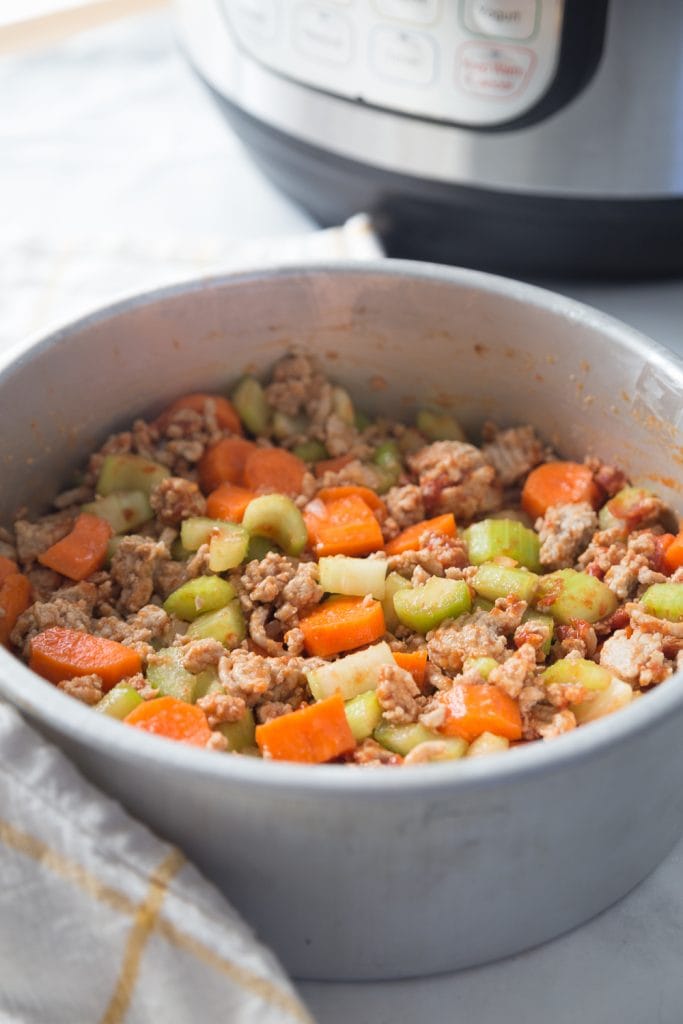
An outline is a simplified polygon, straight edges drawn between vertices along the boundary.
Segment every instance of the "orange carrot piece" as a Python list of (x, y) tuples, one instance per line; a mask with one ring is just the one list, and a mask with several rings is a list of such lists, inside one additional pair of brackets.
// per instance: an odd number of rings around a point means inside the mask
[(152, 422), (162, 433), (167, 428), (175, 414), (182, 410), (190, 410), (200, 414), (204, 413), (207, 400), (211, 400), (214, 404), (216, 422), (221, 429), (229, 430), (236, 434), (242, 434), (243, 432), (240, 419), (232, 403), (222, 395), (218, 394), (201, 392), (188, 394), (180, 397), (174, 401)]
[(77, 518), (71, 532), (38, 556), (38, 561), (43, 565), (75, 581), (81, 581), (102, 567), (106, 559), (108, 542), (113, 532), (108, 522), (98, 516), (82, 512)]
[(372, 511), (363, 499), (354, 493), (346, 497), (327, 503), (316, 501), (310, 502), (304, 513), (304, 517), (309, 535), (309, 544), (318, 556), (341, 554), (353, 556), (366, 555), (383, 548), (383, 536), (378, 522)]
[(417, 685), (421, 690), (425, 682), (427, 661), (427, 649), (423, 648), (415, 651), (405, 652), (400, 652), (396, 651), (392, 652), (394, 659), (398, 666), (411, 673)]
[(497, 686), (488, 683), (478, 684), (456, 684), (445, 694), (446, 719), (440, 730), (444, 735), (458, 736), (470, 743), (485, 731), (514, 741), (522, 738), (522, 723), (518, 705), (514, 699)]
[(431, 519), (422, 521), (406, 529), (386, 544), (385, 549), (387, 555), (392, 556), (413, 550), (419, 550), (421, 536), (427, 531), (439, 533), (453, 538), (456, 534), (456, 523), (452, 513), (447, 513)]
[(588, 502), (595, 508), (599, 507), (602, 495), (600, 489), (594, 480), (591, 470), (585, 465), (567, 461), (554, 461), (539, 465), (528, 475), (522, 491), (521, 502), (523, 509), (534, 519), (544, 515), (547, 509), (553, 505), (568, 503)]
[(230, 437), (221, 440), (207, 449), (198, 464), (198, 473), (200, 486), (205, 494), (209, 494), (225, 482), (239, 485), (243, 484), (244, 469), (247, 457), (256, 447), (254, 443), (241, 437)]
[[(666, 571), (673, 572), (677, 569), (683, 566), (683, 531), (682, 531), (670, 541), (663, 552), (662, 560)], [(667, 537), (671, 535), (663, 535)]]
[(272, 719), (256, 728), (256, 741), (264, 758), (305, 763), (324, 763), (342, 755), (355, 748), (356, 742), (348, 724), (344, 709), (344, 701), (339, 693), (324, 700)]
[(16, 572), (7, 574), (0, 582), (0, 644), (6, 645), (9, 641), (9, 637), (19, 617), (29, 606), (31, 602), (31, 586), (27, 577), (20, 573)]
[(352, 485), (321, 488), (317, 493), (316, 497), (327, 504), (343, 498), (355, 495), (359, 497), (374, 511), (379, 511), (386, 515), (386, 506), (382, 499), (371, 489), (367, 487)]
[(54, 683), (80, 676), (96, 674), (102, 678), (105, 690), (109, 689), (123, 678), (134, 675), (141, 671), (141, 660), (139, 654), (129, 647), (112, 640), (65, 627), (53, 627), (35, 636), (31, 642), (29, 667), (48, 680)]
[(19, 568), (16, 562), (4, 556), (0, 556), (0, 585), (6, 577), (10, 575), (14, 575), (19, 573)]
[(244, 483), (250, 489), (261, 492), (273, 492), (289, 495), (296, 495), (301, 492), (304, 476), (308, 470), (306, 464), (294, 454), (282, 448), (256, 448), (248, 455), (244, 469)]
[(150, 733), (198, 747), (205, 747), (212, 734), (205, 713), (197, 706), (169, 696), (164, 696), (141, 703), (123, 719), (126, 724)]
[(355, 459), (352, 455), (347, 454), (339, 457), (322, 460), (315, 463), (314, 468), (314, 475), (319, 478), (328, 472), (338, 472)]
[(383, 612), (380, 602), (359, 597), (335, 597), (330, 598), (310, 612), (300, 618), (299, 624), (304, 636), (304, 644), (308, 654), (323, 657), (369, 644), (381, 638), (385, 632), (385, 624)]
[(208, 496), (206, 506), (206, 513), (210, 518), (240, 523), (247, 507), (253, 499), (257, 496), (254, 492), (230, 483), (226, 482), (221, 485)]

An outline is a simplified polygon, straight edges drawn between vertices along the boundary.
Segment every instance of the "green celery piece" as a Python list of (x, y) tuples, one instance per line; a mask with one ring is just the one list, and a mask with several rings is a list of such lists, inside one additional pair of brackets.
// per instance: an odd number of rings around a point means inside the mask
[(466, 441), (466, 436), (461, 426), (453, 416), (449, 414), (426, 409), (422, 409), (417, 412), (416, 425), (418, 429), (428, 440), (433, 442), (447, 440)]
[(350, 426), (355, 425), (355, 412), (352, 400), (348, 392), (342, 387), (336, 386), (332, 388), (331, 396), (333, 412), (345, 423)]
[(290, 498), (281, 494), (269, 494), (257, 497), (250, 502), (244, 513), (242, 524), (251, 536), (257, 535), (265, 537), (274, 542), (287, 554), (293, 556), (299, 555), (305, 547), (308, 539), (306, 526), (300, 511)]
[(186, 621), (192, 621), (202, 614), (222, 608), (236, 597), (235, 588), (227, 581), (218, 576), (201, 576), (190, 580), (183, 584), (169, 595), (162, 606), (166, 612)]
[(196, 693), (197, 677), (186, 670), (182, 665), (183, 655), (182, 651), (179, 647), (162, 648), (154, 658), (153, 662), (148, 663), (145, 675), (149, 685), (159, 690), (160, 696), (170, 696), (191, 704), (195, 699)]
[(210, 667), (195, 675), (196, 682), (195, 686), (194, 699), (195, 702), (206, 695), (216, 693), (225, 693), (224, 688), (219, 681), (217, 668)]
[(253, 376), (245, 376), (238, 384), (231, 395), (231, 400), (243, 423), (254, 436), (266, 436), (270, 426), (270, 411), (263, 388), (259, 381)]
[(100, 471), (96, 487), (97, 495), (106, 496), (116, 491), (140, 491), (148, 495), (157, 484), (162, 480), (171, 476), (170, 472), (166, 467), (138, 455), (128, 453), (116, 455), (114, 454), (105, 456)]
[(105, 567), (108, 568), (111, 566), (111, 562), (117, 551), (123, 539), (123, 536), (111, 536), (107, 543), (107, 546), (105, 562)]
[(471, 598), (469, 588), (464, 581), (432, 577), (425, 584), (405, 590), (399, 590), (394, 596), (394, 608), (401, 623), (421, 633), (425, 634), (439, 625), (443, 620), (456, 617), (471, 610)]
[(535, 602), (538, 609), (551, 615), (555, 621), (561, 624), (569, 624), (572, 619), (581, 619), (593, 623), (612, 614), (619, 604), (616, 597), (603, 582), (588, 574), (571, 569), (561, 569), (540, 578)]
[(247, 551), (246, 561), (256, 560), (261, 561), (269, 552), (273, 551), (277, 552), (279, 550), (275, 544), (271, 542), (268, 538), (255, 535), (250, 537), (249, 543)]
[(397, 592), (401, 590), (411, 589), (411, 585), (409, 581), (396, 572), (390, 572), (386, 579), (385, 586), (385, 594), (382, 600), (382, 604), (386, 627), (389, 632), (394, 632), (400, 623), (399, 619), (396, 613), (394, 603), (394, 598)]
[(292, 416), (277, 410), (273, 412), (271, 424), (271, 434), (278, 440), (282, 441), (296, 434), (302, 434), (308, 429), (309, 422), (306, 416), (302, 415)]
[(382, 665), (396, 665), (388, 644), (382, 641), (374, 645), (325, 664), (318, 668), (305, 672), (309, 687), (316, 700), (322, 700), (339, 691), (345, 700), (349, 700), (362, 693), (376, 688), (378, 671)]
[(214, 638), (230, 649), (236, 648), (246, 637), (246, 628), (244, 617), (238, 600), (231, 602), (223, 608), (201, 615), (191, 623), (187, 631), (187, 635), (194, 639)]
[(82, 506), (83, 512), (99, 516), (107, 521), (115, 534), (123, 534), (136, 529), (154, 517), (147, 495), (141, 491), (116, 491), (93, 502), (87, 503)]
[(384, 490), (387, 490), (398, 482), (403, 469), (403, 465), (399, 447), (396, 441), (390, 440), (386, 440), (378, 445), (373, 454), (373, 462), (382, 472), (382, 484), (389, 484)]
[(446, 744), (449, 753), (444, 759), (458, 759), (464, 756), (469, 745), (463, 740), (455, 737), (448, 737), (428, 729), (418, 723), (406, 725), (395, 725), (382, 721), (374, 730), (373, 737), (381, 745), (392, 752), (405, 756), (416, 746), (425, 742), (438, 742)]
[(363, 432), (371, 425), (372, 421), (366, 414), (361, 411), (356, 411), (354, 419), (354, 426), (359, 433)]
[(538, 535), (518, 521), (510, 519), (487, 519), (474, 523), (463, 532), (463, 537), (467, 545), (470, 563), (477, 565), (494, 560), (497, 556), (504, 556), (514, 559), (521, 565), (535, 572), (540, 571), (539, 551), (540, 545)]
[(358, 743), (371, 736), (381, 721), (382, 715), (382, 710), (375, 692), (371, 690), (360, 694), (345, 703), (345, 709), (346, 717), (353, 736)]
[(176, 561), (186, 561), (189, 557), (191, 553), (188, 549), (185, 548), (180, 537), (176, 537), (171, 546), (171, 557)]
[(631, 703), (634, 695), (630, 685), (620, 679), (613, 677), (607, 689), (597, 692), (593, 698), (570, 706), (579, 725), (585, 724), (621, 709)]
[(608, 688), (612, 679), (612, 675), (608, 670), (589, 660), (564, 658), (559, 660), (547, 668), (542, 674), (542, 679), (545, 685), (577, 683), (589, 691), (602, 691)]
[(381, 601), (385, 597), (387, 560), (379, 558), (366, 558), (338, 555), (322, 557), (319, 561), (319, 584), (327, 593), (355, 596), (364, 596), (369, 593), (376, 599)]
[(247, 708), (243, 716), (239, 721), (232, 723), (223, 723), (218, 726), (218, 731), (222, 733), (228, 742), (228, 751), (237, 753), (255, 746), (255, 719), (251, 709)]
[(640, 600), (647, 613), (658, 618), (678, 623), (683, 617), (683, 583), (670, 583), (652, 584), (642, 596)]
[(493, 602), (477, 594), (472, 601), (472, 611), (485, 611), (487, 612), (492, 610), (494, 606)]
[(307, 463), (312, 463), (330, 458), (327, 448), (320, 442), (316, 440), (310, 440), (295, 446), (292, 450), (295, 455), (303, 461)]
[(548, 627), (548, 635), (541, 648), (546, 656), (549, 654), (552, 646), (555, 622), (552, 616), (543, 614), (531, 609), (527, 609), (524, 613), (522, 619), (522, 623), (537, 621), (542, 623)]
[(122, 720), (142, 702), (142, 697), (134, 688), (122, 682), (117, 684), (103, 696), (95, 706), (95, 710), (114, 718)]
[[(667, 508), (661, 508), (657, 495), (652, 491), (644, 488), (629, 486), (622, 489), (601, 508), (598, 517), (600, 529), (605, 530), (616, 526), (620, 526), (632, 530), (655, 520), (662, 523), (666, 529), (678, 533), (678, 522), (672, 511)], [(658, 511), (655, 515), (647, 513), (647, 505), (652, 509), (651, 500), (655, 498)]]
[(466, 757), (477, 757), (507, 751), (510, 746), (509, 740), (505, 738), (489, 732), (484, 732), (471, 743), (467, 751)]
[(474, 657), (465, 659), (463, 666), (463, 672), (477, 671), (482, 678), (486, 680), (494, 669), (498, 667), (499, 663), (493, 658), (484, 656)]
[(472, 585), (479, 595), (491, 601), (511, 595), (531, 603), (537, 589), (539, 577), (535, 574), (525, 569), (510, 568), (492, 563), (482, 563), (472, 581)]
[(209, 543), (209, 568), (214, 572), (222, 572), (237, 567), (247, 556), (249, 537), (248, 531), (242, 525), (204, 517), (190, 517), (182, 522), (180, 538), (183, 547), (189, 551), (196, 551), (204, 543)]

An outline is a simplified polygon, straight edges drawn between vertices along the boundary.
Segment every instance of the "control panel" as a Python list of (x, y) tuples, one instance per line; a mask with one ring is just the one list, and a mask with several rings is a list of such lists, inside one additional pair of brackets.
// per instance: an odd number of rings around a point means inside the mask
[(565, 0), (219, 0), (231, 29), (243, 51), (269, 69), (295, 81), (338, 96), (414, 116), (480, 127), (502, 125), (519, 117), (536, 105), (547, 91), (557, 70), (564, 20)]

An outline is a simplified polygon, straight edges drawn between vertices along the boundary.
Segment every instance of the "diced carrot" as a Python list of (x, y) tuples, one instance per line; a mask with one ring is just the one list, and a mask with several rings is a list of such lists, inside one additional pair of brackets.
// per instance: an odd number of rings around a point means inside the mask
[(587, 502), (597, 509), (602, 498), (601, 490), (595, 482), (591, 471), (588, 466), (568, 461), (554, 461), (541, 464), (531, 471), (526, 480), (522, 491), (521, 500), (522, 507), (534, 519), (544, 515), (547, 509), (554, 505), (568, 503)]
[(310, 503), (304, 512), (304, 516), (309, 536), (309, 543), (318, 556), (341, 554), (353, 556), (366, 555), (383, 548), (382, 532), (377, 520), (372, 511), (363, 499), (356, 494), (351, 495), (326, 503), (316, 500)]
[(500, 688), (492, 684), (456, 684), (444, 696), (446, 711), (446, 720), (439, 730), (446, 735), (459, 736), (469, 742), (473, 741), (485, 731), (512, 740), (521, 740), (522, 732), (521, 716), (517, 702)]
[(20, 573), (16, 572), (7, 574), (0, 582), (0, 644), (6, 645), (9, 641), (9, 637), (19, 617), (29, 606), (31, 602), (31, 586), (27, 577)]
[(353, 750), (356, 744), (345, 714), (343, 699), (339, 693), (324, 700), (272, 719), (256, 728), (256, 742), (265, 758), (306, 763), (324, 763)]
[(355, 495), (361, 498), (374, 511), (379, 510), (386, 515), (386, 506), (382, 499), (371, 489), (367, 487), (351, 485), (343, 486), (326, 487), (319, 490), (316, 496), (325, 503), (329, 503), (348, 496)]
[[(677, 569), (683, 566), (683, 530), (679, 534), (672, 539), (663, 552), (663, 562), (666, 570), (673, 572)], [(663, 535), (667, 537), (672, 535)]]
[(456, 536), (456, 523), (452, 513), (447, 513), (431, 519), (422, 521), (409, 527), (386, 544), (385, 551), (388, 556), (393, 556), (412, 550), (420, 550), (420, 539), (425, 532), (430, 531), (452, 537)]
[(29, 667), (48, 680), (55, 683), (80, 676), (98, 674), (102, 679), (106, 691), (122, 679), (140, 672), (142, 663), (139, 654), (131, 648), (112, 640), (65, 627), (53, 627), (35, 636), (31, 642)]
[(4, 556), (0, 556), (0, 584), (7, 576), (19, 573), (19, 568), (16, 562)]
[(427, 649), (423, 648), (418, 650), (409, 652), (403, 652), (393, 651), (393, 656), (398, 666), (411, 673), (417, 685), (421, 690), (425, 682), (427, 661)]
[(287, 495), (296, 495), (301, 492), (304, 476), (308, 470), (306, 464), (294, 454), (282, 448), (255, 448), (248, 454), (244, 469), (244, 484), (253, 491), (281, 493)]
[(240, 485), (243, 483), (244, 469), (247, 457), (256, 447), (255, 443), (240, 437), (228, 437), (207, 448), (198, 465), (198, 473), (200, 485), (205, 494), (211, 493), (224, 482)]
[(328, 472), (338, 472), (355, 459), (352, 455), (348, 454), (339, 457), (322, 460), (315, 463), (314, 468), (314, 475), (319, 478)]
[(304, 636), (304, 644), (308, 654), (323, 657), (369, 644), (381, 638), (385, 632), (385, 624), (383, 612), (380, 602), (359, 597), (345, 597), (335, 596), (328, 599), (322, 604), (300, 618), (299, 624)]
[(108, 542), (113, 532), (108, 522), (99, 516), (83, 513), (78, 516), (70, 533), (39, 555), (38, 560), (41, 564), (75, 581), (81, 581), (102, 567), (106, 559)]
[(203, 414), (208, 400), (213, 402), (216, 421), (219, 428), (231, 431), (236, 434), (242, 434), (242, 427), (240, 419), (231, 402), (222, 395), (218, 394), (201, 392), (188, 394), (180, 397), (170, 404), (156, 419), (153, 425), (163, 432), (168, 426), (176, 413), (182, 410), (189, 410)]
[(256, 496), (255, 492), (246, 489), (230, 483), (226, 482), (221, 485), (208, 496), (206, 506), (207, 515), (211, 518), (225, 520), (237, 523), (241, 522), (246, 508)]
[(123, 719), (126, 724), (150, 733), (198, 747), (205, 747), (212, 734), (205, 713), (197, 706), (169, 696), (164, 696), (141, 703)]

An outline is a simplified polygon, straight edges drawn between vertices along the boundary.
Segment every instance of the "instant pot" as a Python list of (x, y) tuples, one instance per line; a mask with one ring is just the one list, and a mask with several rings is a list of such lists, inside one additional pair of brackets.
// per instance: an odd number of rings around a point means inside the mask
[(380, 0), (177, 0), (182, 36), (189, 57), (266, 175), (324, 225), (337, 223), (359, 210), (370, 211), (390, 255), (457, 263), (505, 272), (656, 276), (683, 270), (683, 3), (679, 0)]

